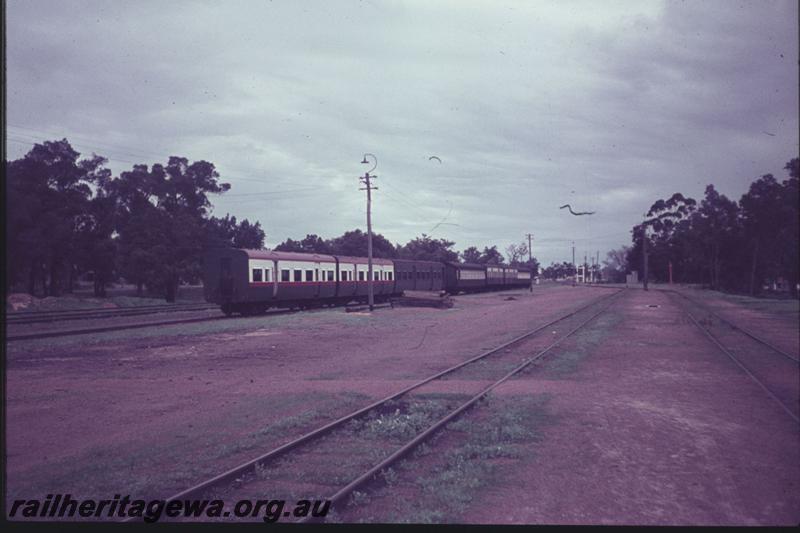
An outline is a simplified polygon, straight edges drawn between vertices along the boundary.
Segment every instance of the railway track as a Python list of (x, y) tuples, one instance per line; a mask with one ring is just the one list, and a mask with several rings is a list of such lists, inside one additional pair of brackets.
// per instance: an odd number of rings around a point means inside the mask
[[(186, 319), (101, 326), (86, 328), (51, 331), (45, 331), (15, 334), (6, 336), (6, 342), (15, 341), (99, 333), (130, 329), (165, 326), (226, 319), (249, 318), (260, 316), (268, 316), (286, 314), (300, 311), (313, 311), (318, 308), (292, 308), (290, 309), (272, 309), (261, 315), (237, 316), (221, 316), (186, 318)], [(170, 311), (197, 312), (220, 309), (218, 305), (210, 305), (205, 304), (192, 308), (186, 308), (178, 309), (173, 306), (153, 306), (159, 309), (146, 312), (138, 313), (131, 312), (127, 314), (103, 314), (101, 318), (114, 318), (154, 314), (168, 307)], [(37, 322), (52, 322), (57, 320), (36, 320), (29, 322), (18, 320), (11, 321), (7, 320), (7, 325), (22, 325)], [(86, 315), (81, 315), (77, 318), (94, 318)], [(388, 305), (377, 305), (376, 308), (386, 308)], [(70, 320), (71, 318), (62, 317), (58, 320)], [(30, 313), (19, 313), (21, 319), (23, 314), (27, 315)], [(357, 307), (350, 310), (359, 310)], [(62, 312), (53, 313), (57, 315)]]
[(681, 297), (678, 306), (713, 345), (723, 353), (778, 405), (794, 422), (800, 424), (800, 367), (797, 357), (777, 347), (772, 343), (750, 332), (715, 313), (699, 302), (677, 291), (663, 290), (674, 298)]
[[(254, 318), (255, 316), (246, 317), (210, 316), (196, 317), (174, 320), (151, 322), (147, 322), (128, 324), (122, 324), (67, 330), (34, 332), (7, 336), (6, 342), (36, 339), (79, 335), (110, 332), (132, 329), (141, 329), (146, 328), (205, 322), (224, 320), (234, 320), (242, 318)], [(258, 316), (273, 316), (294, 313), (299, 311), (291, 309), (277, 309)]]
[(763, 336), (757, 335), (748, 329), (736, 324), (717, 313), (704, 304), (692, 298), (680, 291), (676, 291), (671, 289), (657, 289), (659, 290), (676, 294), (680, 296), (685, 300), (698, 307), (718, 321), (726, 324), (730, 327), (737, 330), (759, 343), (769, 348), (774, 352), (796, 363), (800, 363), (800, 356), (791, 354), (763, 338)]
[[(199, 497), (210, 492), (237, 490), (257, 481), (265, 469), (280, 469), (279, 462), (307, 454), (319, 453), (312, 448), (333, 441), (334, 450), (340, 450), (336, 447), (335, 434), (339, 431), (347, 431), (347, 423), (362, 420), (389, 407), (393, 408), (410, 393), (430, 383), (445, 377), (452, 378), (457, 372), (470, 368), (475, 368), (475, 364), (491, 360), (498, 365), (494, 370), (500, 377), (448, 410), (446, 414), (415, 434), (411, 439), (382, 457), (357, 473), (348, 476), (348, 481), (327, 498), (334, 509), (358, 488), (376, 478), (377, 474), (407, 455), (418, 446), (440, 431), (448, 424), (467, 411), (497, 387), (522, 372), (606, 311), (625, 289), (594, 300), (489, 350), (419, 381), (399, 391), (339, 418), (207, 480), (201, 482), (169, 497), (166, 501), (182, 500)], [(518, 354), (525, 344), (536, 340), (545, 346), (536, 349), (531, 355), (520, 360)], [(553, 341), (554, 327), (566, 332)], [(508, 372), (509, 358), (514, 359), (512, 369)], [(137, 520), (130, 517), (127, 522)]]
[(109, 309), (87, 309), (60, 311), (19, 312), (6, 314), (6, 324), (26, 324), (89, 319), (134, 316), (163, 313), (210, 310), (219, 308), (217, 306), (204, 303), (194, 304), (158, 305)]
[(236, 317), (217, 316), (212, 317), (199, 317), (157, 322), (145, 322), (141, 323), (113, 325), (79, 329), (55, 331), (46, 331), (13, 335), (6, 336), (6, 342), (69, 336), (89, 334), (135, 329), (184, 324), (199, 322), (234, 319)]

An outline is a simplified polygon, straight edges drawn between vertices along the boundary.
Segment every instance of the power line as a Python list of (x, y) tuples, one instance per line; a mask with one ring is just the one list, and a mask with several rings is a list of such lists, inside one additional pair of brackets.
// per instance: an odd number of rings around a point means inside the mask
[(308, 191), (316, 191), (323, 192), (327, 193), (329, 191), (320, 191), (319, 188), (314, 187), (312, 188), (306, 188), (292, 189), (269, 191), (263, 191), (247, 193), (226, 194), (225, 197), (257, 196), (270, 195), (299, 192)]

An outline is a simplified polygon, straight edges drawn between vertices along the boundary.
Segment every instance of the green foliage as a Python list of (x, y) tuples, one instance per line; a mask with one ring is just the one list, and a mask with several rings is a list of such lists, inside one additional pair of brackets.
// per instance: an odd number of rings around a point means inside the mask
[(237, 224), (237, 217), (226, 214), (225, 218), (217, 218), (213, 216), (206, 220), (205, 234), (206, 242), (206, 246), (223, 246), (246, 249), (262, 249), (264, 245), (265, 234), (261, 227), (259, 221), (252, 225), (246, 218)]
[(563, 262), (561, 263), (552, 263), (542, 271), (542, 276), (546, 279), (564, 279), (575, 274), (575, 268), (571, 263)]
[[(97, 156), (79, 161), (80, 154), (74, 150), (66, 139), (37, 144), (21, 159), (6, 163), (8, 205), (6, 234), (8, 250), (6, 268), (9, 286), (17, 282), (25, 282), (29, 293), (34, 294), (39, 285), (45, 295), (59, 295), (64, 288), (70, 290), (74, 269), (89, 236), (93, 234), (98, 241), (111, 235), (103, 221), (104, 206), (91, 202), (93, 184), (102, 189), (109, 177), (109, 171), (102, 168), (106, 160)], [(106, 257), (104, 253), (96, 259), (101, 262)]]
[(405, 245), (398, 248), (398, 257), (405, 259), (409, 259), (433, 261), (446, 262), (458, 260), (458, 253), (451, 249), (455, 243), (444, 239), (434, 239), (422, 233), (422, 236), (411, 240)]
[(627, 253), (627, 268), (641, 270), (643, 262), (643, 228), (647, 227), (649, 273), (652, 280), (668, 281), (670, 262), (673, 268), (673, 280), (677, 282), (702, 283), (712, 288), (757, 293), (764, 282), (785, 279), (794, 295), (798, 281), (798, 175), (800, 171), (800, 159), (794, 158), (784, 166), (791, 176), (782, 182), (767, 174), (754, 181), (738, 203), (719, 193), (713, 185), (708, 185), (699, 207), (694, 200), (677, 193), (667, 200), (658, 200), (651, 207), (646, 222), (633, 228), (633, 245)]
[[(326, 254), (361, 257), (366, 257), (368, 253), (367, 234), (358, 229), (354, 229), (334, 238), (325, 240), (314, 234), (310, 234), (300, 241), (289, 238), (275, 247), (276, 251)], [(392, 243), (382, 235), (373, 233), (372, 239), (373, 251), (373, 257), (382, 258), (397, 258), (397, 251)]]
[(464, 250), (460, 255), (463, 262), (468, 263), (478, 263), (480, 259), (481, 255), (480, 251), (476, 247), (472, 246)]
[(490, 247), (484, 247), (484, 250), (479, 258), (478, 262), (482, 264), (489, 264), (494, 265), (503, 263), (503, 258), (502, 254), (498, 251), (496, 246), (492, 246)]
[(189, 162), (186, 158), (171, 156), (166, 164), (136, 165), (116, 178), (104, 166), (107, 160), (97, 155), (82, 160), (66, 139), (35, 144), (23, 158), (6, 163), (9, 202), (6, 231), (9, 252), (7, 262), (8, 288), (24, 283), (29, 294), (35, 294), (40, 286), (45, 295), (57, 295), (65, 288), (69, 290), (77, 274), (92, 273), (95, 285), (95, 296), (105, 296), (105, 285), (120, 275), (138, 286), (140, 292), (145, 285), (152, 290), (162, 291), (168, 301), (174, 301), (178, 283), (196, 281), (199, 277), (202, 245), (227, 245), (256, 248), (263, 246), (264, 234), (259, 224), (244, 220), (238, 225), (235, 218), (209, 219), (209, 195), (226, 192), (231, 185), (219, 182), (214, 165), (206, 161)]

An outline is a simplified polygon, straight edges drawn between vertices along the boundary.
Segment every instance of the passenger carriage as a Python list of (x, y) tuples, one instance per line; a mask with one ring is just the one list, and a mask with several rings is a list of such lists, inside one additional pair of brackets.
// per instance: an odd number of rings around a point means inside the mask
[(468, 263), (447, 262), (445, 265), (445, 288), (450, 294), (455, 294), (461, 291), (467, 292), (485, 290), (487, 287), (487, 265)]
[[(366, 300), (368, 293), (368, 260), (364, 258), (302, 253), (224, 248), (215, 248), (207, 251), (204, 260), (204, 288), (206, 301), (218, 303), (226, 314), (236, 313), (249, 314), (261, 313), (272, 307), (308, 307), (327, 304)], [(376, 301), (386, 301), (393, 293), (395, 280), (393, 264), (390, 260), (375, 258), (373, 262), (373, 291)]]
[(432, 261), (406, 260), (397, 259), (393, 261), (397, 279), (395, 287), (395, 292), (401, 292), (407, 290), (430, 291), (440, 291), (444, 289), (444, 264)]
[[(270, 307), (301, 308), (368, 300), (368, 259), (361, 257), (225, 248), (208, 249), (204, 259), (204, 288), (206, 300), (220, 305), (224, 313), (256, 314), (265, 312)], [(439, 291), (444, 289), (451, 293), (491, 290), (530, 286), (532, 274), (529, 268), (462, 263), (373, 258), (373, 295), (376, 302), (386, 301), (392, 296), (398, 296), (407, 290)]]

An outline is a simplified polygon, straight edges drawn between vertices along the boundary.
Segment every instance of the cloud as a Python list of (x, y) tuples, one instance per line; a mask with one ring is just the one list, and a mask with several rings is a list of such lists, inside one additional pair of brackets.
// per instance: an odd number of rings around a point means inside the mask
[[(792, 1), (542, 2), (207, 2), (11, 1), (7, 5), (9, 155), (19, 158), (34, 141), (66, 136), (82, 151), (108, 155), (116, 172), (136, 162), (163, 162), (172, 154), (215, 162), (225, 180), (233, 184), (231, 195), (215, 198), (216, 213), (262, 221), (270, 244), (314, 232), (328, 238), (365, 223), (365, 200), (356, 178), (366, 170), (359, 163), (364, 151), (378, 155), (375, 228), (395, 242), (405, 242), (444, 221), (433, 235), (456, 241), (458, 249), (496, 244), (502, 249), (533, 231), (543, 262), (568, 259), (572, 240), (605, 250), (629, 242), (629, 229), (653, 201), (677, 191), (699, 198), (707, 182), (734, 199), (744, 192), (752, 179), (768, 171), (781, 176), (784, 163), (798, 152), (797, 3)], [(558, 206), (568, 202), (599, 213), (589, 221), (559, 213)]]

